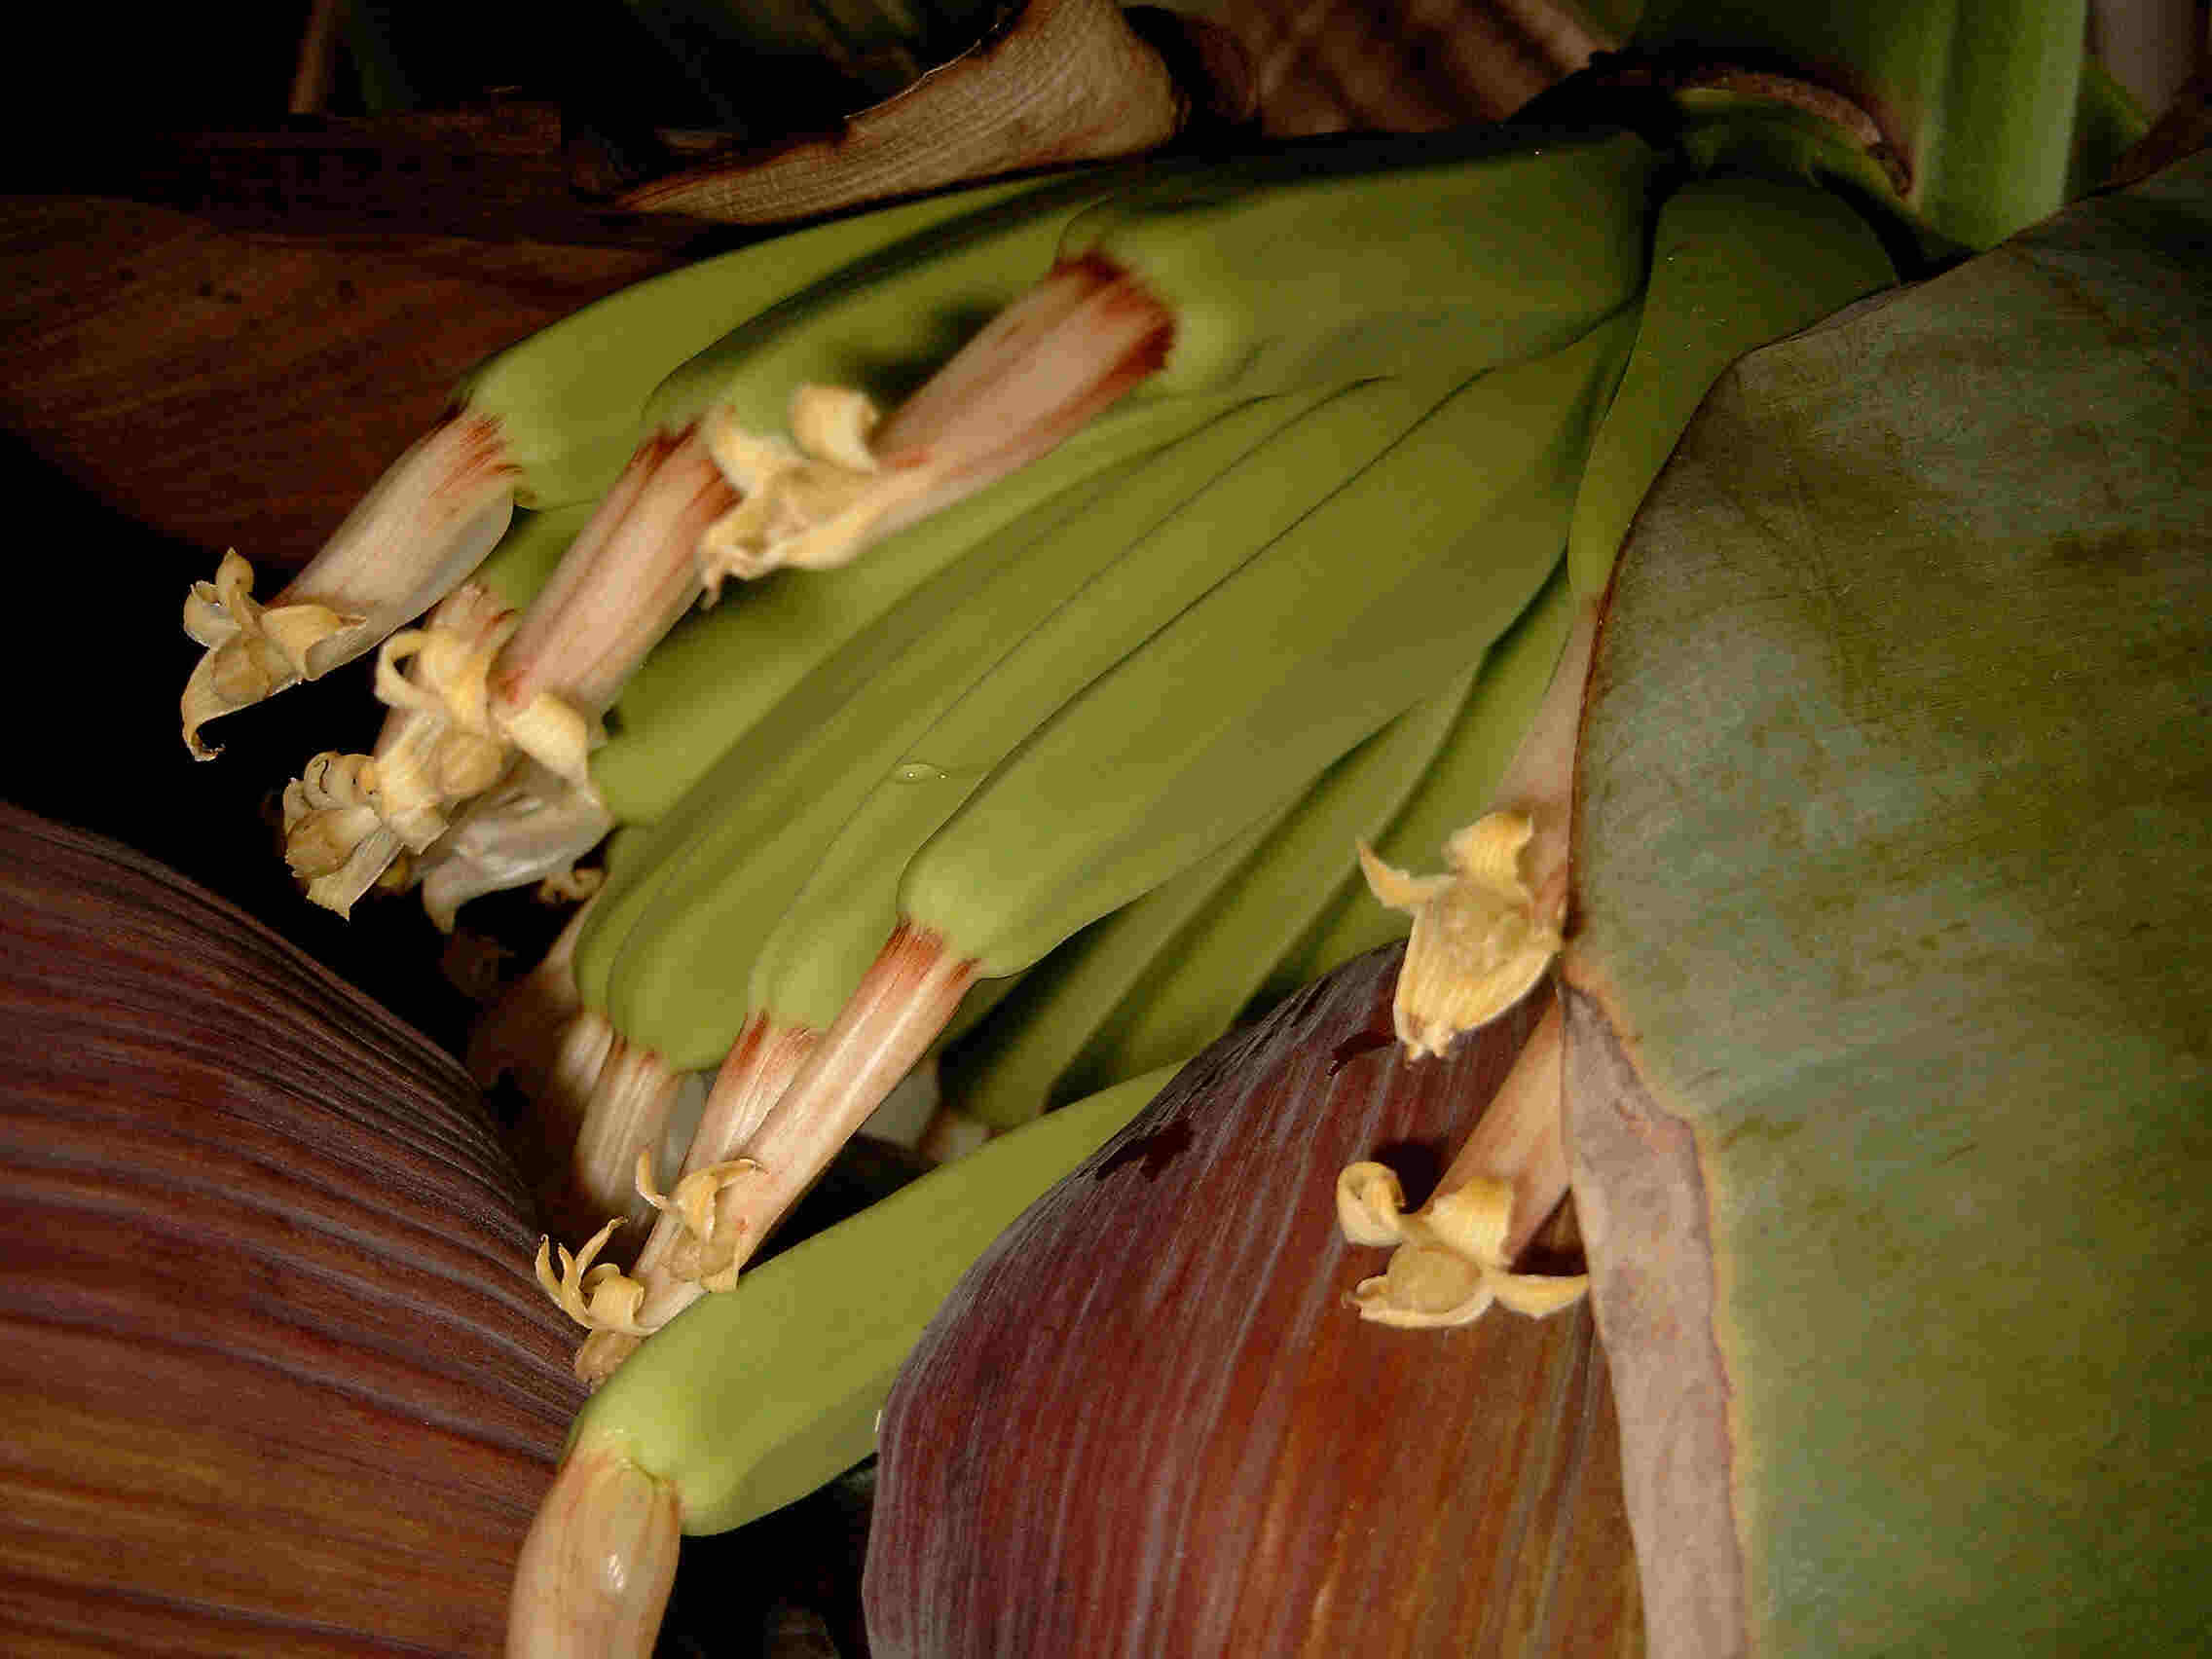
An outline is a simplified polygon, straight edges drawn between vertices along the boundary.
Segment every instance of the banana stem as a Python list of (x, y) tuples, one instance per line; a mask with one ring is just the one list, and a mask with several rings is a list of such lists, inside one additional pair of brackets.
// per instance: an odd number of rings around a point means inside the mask
[(215, 755), (198, 736), (205, 722), (325, 674), (366, 651), (446, 596), (480, 564), (505, 531), (512, 516), (517, 471), (494, 418), (459, 411), (440, 422), (388, 468), (308, 565), (267, 603), (251, 599), (252, 568), (235, 553), (227, 556), (215, 581), (195, 584), (184, 607), (185, 631), (205, 649), (189, 678), (180, 705), (183, 738), (196, 759)]
[(1532, 831), (1522, 855), (1522, 873), (1534, 898), (1534, 914), (1556, 928), (1564, 928), (1567, 903), (1574, 768), (1583, 702), (1599, 626), (1599, 598), (1584, 601), (1570, 629), (1545, 694), (1493, 795), (1493, 810), (1516, 812), (1529, 820)]
[(651, 1654), (677, 1568), (681, 1530), (681, 1509), (674, 1488), (654, 1479), (611, 1448), (578, 1446), (564, 1460), (522, 1545), (510, 1598), (506, 1651), (510, 1659), (621, 1659)]
[(1521, 1255), (1568, 1195), (1570, 1172), (1564, 1133), (1563, 1095), (1564, 1018), (1555, 995), (1550, 1007), (1528, 1040), (1504, 1082), (1438, 1184), (1435, 1198), (1446, 1198), (1479, 1180), (1502, 1181), (1511, 1186), (1513, 1196), (1503, 1253), (1508, 1262)]

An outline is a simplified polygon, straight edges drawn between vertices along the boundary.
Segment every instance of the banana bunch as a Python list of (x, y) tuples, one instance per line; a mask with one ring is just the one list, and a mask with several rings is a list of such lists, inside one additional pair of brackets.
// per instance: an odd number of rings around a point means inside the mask
[[(1700, 238), (1755, 181), (1684, 178), (1633, 133), (1363, 141), (977, 193), (927, 223), (906, 207), (870, 253), (763, 310), (664, 380), (631, 428), (647, 434), (596, 505), (527, 514), (424, 626), (387, 640), (377, 682), (392, 711), (376, 756), (320, 756), (286, 796), (292, 859), (315, 895), (342, 905), (368, 880), (421, 880), (434, 916), (498, 884), (560, 874), (612, 825), (632, 825), (604, 887), (494, 1027), (480, 1070), (514, 1069), (544, 1090), (539, 1195), (566, 1246), (540, 1252), (547, 1290), (593, 1332), (578, 1366), (596, 1379), (701, 1293), (724, 1288), (835, 1150), (967, 1011), (936, 1137), (945, 1147), (1197, 1051), (1254, 999), (1403, 928), (1357, 890), (1346, 849), (1373, 838), (1411, 860), (1485, 799), (1564, 634), (1563, 547), (1613, 537), (1709, 378), (1739, 351), (1893, 279), (1881, 243), (1840, 197), (1797, 184), (1771, 192), (1801, 263), (1778, 265), (1758, 231), (1712, 255)], [(715, 1070), (701, 1120), (664, 1192), (659, 1153), (685, 1079)], [(655, 1222), (629, 1271), (609, 1250), (615, 1222)], [(726, 573), (747, 581), (732, 603), (669, 623)], [(879, 431), (871, 402), (912, 390)]]
[[(1979, 238), (1956, 165), (1929, 196), (1819, 98), (1775, 97), (1770, 77), (1679, 95), (1669, 122), (1327, 141), (1069, 174), (935, 198), (786, 237), (610, 300), (488, 364), (292, 587), (260, 609), (241, 563), (194, 593), (187, 625), (207, 650), (185, 696), (186, 729), (376, 645), (387, 725), (373, 756), (317, 756), (285, 797), (289, 857), (316, 899), (342, 909), (372, 885), (419, 881), (436, 916), (494, 886), (565, 874), (611, 829), (604, 875), (549, 957), (488, 1019), (471, 1065), (515, 1073), (540, 1100), (545, 1288), (590, 1334), (578, 1358), (607, 1446), (690, 1494), (718, 1368), (800, 1403), (744, 1432), (768, 1493), (799, 1491), (856, 1446), (889, 1346), (802, 1382), (805, 1310), (892, 1293), (860, 1260), (966, 1261), (1023, 1191), (990, 1172), (1081, 1156), (1068, 1100), (1101, 1097), (1101, 1124), (1248, 1010), (1407, 930), (1377, 899), (1488, 807), (1511, 807), (1524, 736), (1586, 628), (1628, 523), (1705, 391), (1731, 361), (1897, 281), (1925, 250)], [(959, 1202), (890, 1206), (755, 1272), (747, 1263), (838, 1148), (924, 1062), (940, 1058), (936, 1146), (990, 1145), (929, 1178)], [(752, 1502), (728, 1483), (682, 1504), (685, 1526), (726, 1525)], [(695, 1131), (671, 1131), (686, 1083), (713, 1074)], [(937, 1293), (918, 1291), (872, 1326), (905, 1332)], [(614, 1229), (651, 1221), (634, 1256)], [(685, 1426), (654, 1438), (679, 1395)]]

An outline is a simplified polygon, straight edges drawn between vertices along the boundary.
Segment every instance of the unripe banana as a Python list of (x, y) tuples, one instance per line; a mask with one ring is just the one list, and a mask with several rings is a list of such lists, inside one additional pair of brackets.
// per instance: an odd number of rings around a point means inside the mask
[(434, 604), (477, 565), (502, 534), (514, 505), (541, 508), (585, 501), (610, 486), (637, 442), (640, 414), (657, 383), (686, 358), (784, 298), (904, 238), (1037, 188), (1032, 180), (951, 193), (845, 218), (770, 240), (626, 287), (490, 357), (460, 380), (453, 412), (388, 468), (312, 562), (263, 606), (250, 600), (251, 569), (234, 553), (214, 583), (198, 584), (186, 610), (187, 631), (206, 648), (182, 700), (185, 738), (197, 756), (212, 755), (197, 738), (202, 723), (349, 662)]
[(930, 1155), (947, 1159), (990, 1136), (1016, 1128), (1055, 1105), (1055, 1087), (1069, 1063), (1097, 1027), (1159, 964), (1166, 948), (1211, 906), (1217, 896), (1280, 824), (1299, 809), (1294, 801), (1269, 813), (1186, 870), (1080, 932), (1024, 975), (981, 982), (978, 991), (1005, 984), (1014, 988), (965, 1033), (948, 1032), (939, 1067), (940, 1106), (922, 1146)]
[[(748, 1054), (788, 1069), (726, 1071), (684, 1166), (697, 1198), (665, 1213), (638, 1263), (643, 1304), (623, 1322), (651, 1328), (691, 1297), (733, 1274), (841, 1136), (801, 1147), (770, 1108), (799, 1051), (848, 1005), (897, 922), (902, 868), (978, 784), (1063, 707), (1142, 658), (1160, 636), (1202, 612), (1229, 650), (1240, 640), (1235, 615), (1214, 603), (1251, 562), (1297, 558), (1296, 527), (1427, 417), (1441, 389), (1374, 381), (1331, 394), (1252, 403), (1158, 457), (1037, 550), (993, 550), (1016, 561), (1014, 580), (931, 636), (928, 648), (879, 670), (867, 692), (813, 735), (803, 765), (805, 805), (756, 779), (742, 809), (721, 814), (708, 839), (671, 869), (652, 907), (632, 924), (608, 1005), (618, 1030), (643, 1033), (671, 1056), (721, 1052), (748, 1027)], [(850, 815), (825, 848), (815, 812)], [(1047, 810), (1028, 831), (1051, 839), (1069, 831)], [(750, 965), (745, 997), (731, 995), (719, 976)], [(725, 1185), (744, 1215), (717, 1221)], [(944, 712), (925, 728), (913, 716), (934, 704)], [(701, 1248), (679, 1251), (675, 1235), (687, 1229)], [(846, 727), (872, 748), (848, 749)], [(772, 926), (756, 953), (745, 945)], [(1274, 793), (1295, 795), (1298, 777)]]
[[(1335, 395), (1252, 402), (1130, 468), (1108, 487), (1058, 504), (1022, 538), (1010, 533), (916, 593), (900, 619), (920, 632), (922, 605), (934, 609), (930, 630), (895, 659), (870, 651), (868, 682), (833, 713), (785, 740), (791, 757), (778, 760), (763, 741), (717, 767), (740, 806), (708, 793), (680, 809), (688, 825), (712, 799), (711, 820), (676, 862), (664, 860), (651, 908), (631, 921), (628, 897), (611, 895), (600, 929), (625, 928), (625, 949), (605, 1004), (621, 1028), (677, 1055), (719, 1055), (748, 1011), (820, 1028), (832, 1018), (893, 921), (891, 887), (904, 855), (994, 759), (1254, 550), (1269, 525), (1285, 525), (1322, 492), (1339, 458), (1374, 453), (1411, 419), (1418, 402), (1380, 385)], [(749, 996), (756, 948), (772, 926), (813, 954), (816, 995), (797, 989), (767, 1009)], [(859, 943), (839, 954), (827, 949), (828, 916), (786, 930), (780, 919), (803, 884), (832, 910), (862, 911)], [(930, 760), (925, 731), (960, 747)], [(840, 830), (866, 800), (867, 818)]]
[(1164, 952), (1158, 967), (1101, 1022), (1058, 1082), (1059, 1098), (1079, 1097), (1121, 1079), (1197, 1054), (1228, 1028), (1267, 979), (1271, 971), (1329, 904), (1347, 852), (1387, 824), (1419, 782), (1464, 707), (1473, 676), (1471, 671), (1402, 716), (1334, 765), (1215, 896), (1214, 903)]
[[(967, 800), (1065, 708), (1142, 658), (1161, 633), (1206, 611), (1221, 591), (1246, 581), (1250, 566), (1280, 558), (1309, 513), (1323, 510), (1344, 480), (1385, 457), (1435, 402), (1436, 389), (1379, 380), (1350, 387), (1309, 409), (1175, 506), (1170, 517), (1134, 541), (1019, 641), (903, 752), (823, 854), (803, 892), (763, 947), (754, 979), (756, 1006), (782, 1022), (827, 1028), (849, 998), (898, 916), (899, 890), (906, 865)], [(1031, 839), (1051, 839), (1066, 831), (1056, 803), (1044, 803), (1026, 827)], [(1232, 831), (1281, 803), (1257, 794)], [(1217, 643), (1233, 654), (1244, 636), (1217, 617)], [(1137, 702), (1137, 720), (1161, 713)]]
[[(708, 381), (728, 398), (765, 397), (791, 409), (807, 456), (778, 441), (762, 445), (728, 427), (725, 406), (706, 431), (694, 414), (662, 421), (670, 405), (658, 395), (647, 410), (645, 438), (534, 605), (500, 633), (465, 626), (442, 652), (470, 661), (471, 672), (450, 682), (418, 674), (395, 695), (380, 674), (379, 695), (406, 702), (416, 719), (393, 742), (439, 756), (441, 764), (374, 762), (411, 787), (380, 798), (381, 829), (344, 858), (350, 877), (374, 879), (384, 839), (412, 847), (519, 751), (584, 789), (597, 725), (644, 658), (694, 601), (727, 574), (763, 574), (752, 525), (781, 525), (795, 501), (811, 506), (839, 498), (847, 461), (865, 461), (866, 400), (814, 385), (864, 374), (872, 381), (924, 374), (1049, 255), (1068, 215), (1105, 190), (1113, 168), (1055, 178), (908, 237), (782, 301), (701, 355)], [(783, 549), (785, 562), (819, 563), (811, 554)], [(453, 749), (465, 751), (469, 765), (444, 763)]]
[[(1547, 357), (1487, 373), (1442, 398), (1420, 424), (1120, 668), (1088, 688), (978, 790), (907, 866), (899, 896), (904, 917), (988, 977), (1024, 968), (1082, 926), (1187, 866), (1251, 820), (1255, 805), (1285, 797), (1416, 699), (1449, 682), (1512, 623), (1556, 565), (1590, 432), (1632, 339), (1633, 311)], [(1044, 813), (1055, 833), (1036, 832)]]
[(1862, 216), (1839, 196), (1821, 187), (1747, 175), (1691, 178), (1666, 199), (1656, 216), (1651, 269), (1636, 347), (1590, 453), (1569, 535), (1567, 563), (1577, 592), (1587, 597), (1603, 590), (1632, 517), (1706, 392), (1726, 367), (1752, 350), (1804, 328), (1897, 280), (1897, 269)]
[[(916, 632), (898, 608), (959, 561), (1003, 535), (1019, 535), (1025, 514), (1122, 461), (1169, 444), (1204, 424), (1221, 407), (1194, 400), (1182, 409), (1133, 410), (1105, 419), (1077, 442), (947, 511), (890, 537), (867, 558), (830, 571), (774, 571), (679, 624), (636, 672), (610, 716), (611, 736), (591, 757), (592, 781), (611, 814), (625, 824), (656, 823), (745, 735), (765, 719), (783, 720), (793, 744), (840, 699), (854, 693), (878, 661)], [(793, 697), (822, 700), (819, 712), (798, 718), (784, 705)]]
[[(1545, 694), (1576, 612), (1576, 602), (1563, 562), (1526, 611), (1489, 652), (1456, 724), (1405, 806), (1375, 843), (1381, 855), (1397, 866), (1420, 866), (1490, 803)], [(1377, 902), (1348, 856), (1342, 881), (1326, 912), (1270, 973), (1246, 1012), (1260, 1011), (1346, 961), (1406, 937), (1406, 917)]]
[(1159, 177), (1118, 192), (1074, 220), (1058, 251), (1062, 265), (1106, 264), (1172, 314), (1174, 343), (1142, 392), (1152, 397), (1235, 387), (1247, 393), (1382, 375), (1466, 376), (1559, 350), (1633, 301), (1645, 273), (1644, 222), (1660, 158), (1629, 133), (1536, 133), (1505, 127), (1409, 136), (1364, 137), (1278, 148), (1259, 157)]
[[(1613, 319), (1552, 357), (1496, 371), (1452, 390), (1371, 383), (1323, 404), (1320, 416), (1358, 396), (1413, 398), (1404, 434), (1336, 487), (1036, 729), (994, 772), (937, 748), (938, 729), (907, 762), (929, 770), (889, 786), (955, 806), (898, 881), (897, 922), (827, 1032), (745, 1141), (742, 1161), (692, 1169), (702, 1186), (667, 1205), (714, 1255), (706, 1283), (726, 1283), (840, 1144), (938, 1038), (976, 977), (1020, 971), (1086, 923), (1133, 900), (1219, 847), (1272, 804), (1292, 800), (1332, 761), (1482, 654), (1556, 565), (1597, 403), (1611, 388), (1633, 335), (1634, 313)], [(630, 1309), (679, 1303), (692, 1288), (630, 1284)], [(846, 918), (860, 939), (882, 919), (865, 894)], [(1377, 546), (1371, 526), (1386, 511), (1398, 538)], [(1005, 756), (1005, 733), (978, 718), (973, 736), (992, 736)]]
[(1276, 960), (1331, 897), (1355, 842), (1385, 826), (1423, 774), (1462, 711), (1471, 674), (1401, 715), (1324, 773), (1305, 794), (1181, 874), (1093, 924), (1042, 961), (1008, 1001), (940, 1065), (941, 1090), (948, 1108), (995, 1130), (1009, 1129), (1062, 1102), (1197, 1052), (1228, 1027)]
[(653, 1336), (587, 1403), (571, 1430), (563, 1467), (609, 1455), (674, 1491), (683, 1531), (699, 1534), (727, 1530), (802, 1496), (872, 1452), (875, 1417), (901, 1363), (963, 1272), (1017, 1215), (1141, 1111), (1172, 1076), (1164, 1071), (1131, 1081), (996, 1140), (977, 1154), (933, 1172), (756, 1269), (733, 1292), (706, 1299)]
[[(743, 517), (759, 538), (758, 560), (832, 562), (1048, 453), (1123, 396), (1247, 396), (1399, 374), (1458, 378), (1556, 350), (1634, 300), (1643, 276), (1646, 212), (1660, 159), (1641, 139), (1622, 133), (1558, 135), (1494, 130), (1303, 144), (1232, 160), (1159, 167), (1075, 220), (1044, 278), (997, 315), (866, 439), (866, 453), (845, 466), (792, 473), (792, 486)], [(783, 413), (753, 391), (734, 395), (702, 367), (664, 387), (663, 420), (689, 421), (714, 408), (734, 453), (776, 447)]]

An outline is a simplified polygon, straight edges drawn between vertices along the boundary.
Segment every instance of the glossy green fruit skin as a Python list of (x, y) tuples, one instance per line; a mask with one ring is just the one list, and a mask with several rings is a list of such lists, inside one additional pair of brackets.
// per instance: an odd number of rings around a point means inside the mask
[(1142, 1110), (1170, 1079), (1161, 1072), (1137, 1079), (1059, 1112), (929, 1174), (745, 1274), (737, 1289), (697, 1301), (631, 1355), (582, 1410), (571, 1431), (569, 1448), (611, 1446), (676, 1490), (686, 1533), (728, 1530), (808, 1493), (870, 1455), (882, 1401), (906, 1354), (966, 1270), (1018, 1214)]
[(897, 254), (889, 251), (940, 226), (973, 217), (1039, 188), (1033, 180), (949, 192), (777, 236), (622, 289), (487, 359), (460, 380), (456, 400), (498, 421), (505, 456), (520, 469), (516, 499), (537, 509), (592, 499), (611, 485), (642, 436), (641, 422), (653, 389), (677, 367), (758, 315), (851, 268)]
[(1658, 152), (1628, 132), (1553, 133), (1498, 127), (1444, 133), (1308, 141), (1208, 166), (1172, 170), (1116, 193), (1073, 222), (1059, 251), (1064, 262), (1098, 256), (1132, 276), (1175, 316), (1172, 349), (1145, 394), (1164, 396), (1235, 388), (1248, 393), (1387, 375), (1464, 375), (1559, 350), (1636, 299), (1646, 267), (1646, 216), (1662, 165)]
[(1076, 931), (1196, 862), (1421, 696), (1434, 692), (1474, 662), (1525, 608), (1557, 564), (1582, 458), (1633, 335), (1633, 311), (1546, 358), (1493, 371), (1437, 398), (1428, 416), (1384, 456), (1350, 478), (1271, 550), (1208, 595), (1120, 670), (1099, 680), (974, 793), (906, 867), (901, 911), (991, 976), (1024, 969)]

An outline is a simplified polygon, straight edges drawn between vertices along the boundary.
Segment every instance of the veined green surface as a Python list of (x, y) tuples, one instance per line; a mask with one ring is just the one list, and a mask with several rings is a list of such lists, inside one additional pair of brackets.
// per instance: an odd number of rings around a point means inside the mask
[(1117, 192), (1070, 225), (1061, 256), (1105, 253), (1172, 309), (1177, 328), (1167, 362), (1146, 387), (1150, 396), (1236, 389), (1251, 392), (1388, 374), (1464, 375), (1562, 349), (1636, 298), (1644, 271), (1648, 200), (1661, 160), (1643, 141), (1626, 133), (1558, 134), (1493, 127), (1438, 134), (1308, 142), (1202, 168), (1179, 169)]
[[(2084, 203), (1994, 253), (1749, 358), (1722, 380), (1644, 510), (1618, 576), (1583, 733), (1569, 978), (1597, 995), (1657, 1106), (1691, 1125), (1703, 1182), (1752, 1650), (1802, 1655), (2199, 1653), (2212, 1617), (2207, 1404), (2212, 1391), (2212, 947), (2197, 921), (2212, 876), (2212, 155), (2136, 190)], [(1592, 1231), (1602, 1328), (1613, 1274)]]
[[(1535, 594), (1556, 563), (1589, 433), (1634, 334), (1633, 311), (1542, 359), (1489, 372), (1450, 394), (1384, 455), (1347, 478), (1272, 548), (1215, 590), (1115, 672), (1093, 682), (970, 797), (905, 869), (901, 910), (990, 976), (1024, 969), (1080, 928), (1193, 864), (1394, 716), (1475, 662)], [(1111, 777), (1114, 810), (1097, 811), (1102, 777)]]
[(1020, 1213), (1141, 1111), (1173, 1075), (1161, 1070), (1063, 1109), (932, 1172), (842, 1224), (802, 1242), (744, 1275), (736, 1289), (698, 1301), (642, 1346), (587, 1404), (571, 1431), (571, 1446), (613, 1446), (678, 1493), (684, 1530), (695, 1534), (728, 1530), (808, 1493), (873, 1452), (875, 1417), (905, 1355), (965, 1271)]
[(770, 239), (624, 288), (488, 358), (461, 380), (455, 397), (498, 420), (505, 453), (521, 469), (517, 501), (532, 507), (566, 505), (595, 497), (611, 484), (641, 439), (646, 401), (665, 376), (726, 334), (786, 298), (934, 226), (975, 214), (1038, 188), (1034, 180), (952, 192), (862, 213)]
[(1199, 1051), (1229, 1027), (1285, 944), (1329, 899), (1356, 839), (1388, 820), (1433, 757), (1465, 700), (1468, 677), (1410, 709), (1327, 770), (1293, 803), (1267, 815), (1195, 866), (1094, 923), (1038, 964), (991, 1023), (940, 1066), (941, 1093), (965, 1114), (999, 1128), (1014, 1126), (1053, 1106)]
[(949, 1041), (939, 1067), (940, 1097), (960, 1113), (996, 1130), (1011, 1129), (1037, 1118), (1052, 1103), (1055, 1083), (1097, 1024), (1145, 975), (1184, 926), (1202, 913), (1224, 885), (1296, 803), (1288, 803), (1254, 823), (1198, 863), (1084, 930), (1022, 976), (978, 982), (983, 986), (1010, 985), (1009, 994), (960, 1041)]

